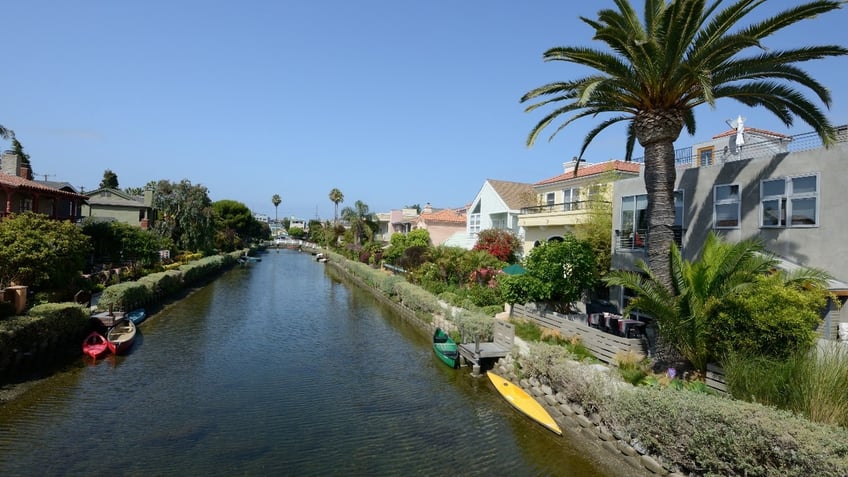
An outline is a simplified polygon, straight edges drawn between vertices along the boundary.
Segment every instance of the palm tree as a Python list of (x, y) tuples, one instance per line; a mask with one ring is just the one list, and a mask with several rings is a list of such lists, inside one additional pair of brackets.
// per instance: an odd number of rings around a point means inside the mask
[(277, 210), (281, 202), (281, 198), (280, 198), (279, 194), (274, 194), (272, 197), (272, 202), (275, 208), (275, 223), (278, 223)]
[(7, 140), (8, 140), (15, 137), (14, 135), (14, 131), (11, 130), (4, 127), (4, 126), (0, 125), (0, 138)]
[[(637, 296), (630, 302), (625, 312), (637, 309), (654, 317), (661, 337), (674, 344), (678, 352), (700, 371), (705, 371), (707, 362), (711, 356), (710, 340), (713, 331), (711, 324), (731, 296), (752, 285), (756, 276), (773, 272), (778, 262), (772, 255), (764, 253), (764, 244), (755, 238), (734, 243), (724, 242), (710, 231), (698, 260), (691, 262), (684, 260), (675, 244), (671, 243), (670, 258), (672, 285), (670, 289), (642, 260), (637, 263), (642, 273), (630, 271), (613, 271), (603, 280), (609, 285), (620, 285), (634, 290)], [(816, 269), (800, 269), (790, 274), (783, 274), (784, 284), (803, 283), (826, 288), (827, 274)]]
[(846, 54), (848, 50), (839, 45), (807, 46), (783, 50), (767, 49), (761, 41), (790, 25), (842, 7), (842, 1), (814, 1), (800, 5), (748, 26), (740, 23), (765, 0), (739, 0), (719, 11), (720, 0), (707, 4), (706, 0), (645, 0), (643, 20), (639, 18), (628, 0), (614, 0), (618, 10), (605, 9), (598, 12), (598, 20), (580, 18), (595, 30), (594, 38), (607, 44), (609, 52), (583, 47), (554, 47), (544, 53), (544, 61), (566, 61), (596, 70), (591, 74), (574, 80), (551, 83), (528, 91), (520, 102), (539, 101), (526, 107), (527, 113), (548, 104), (556, 107), (533, 127), (526, 142), (531, 147), (543, 129), (565, 114), (574, 113), (553, 131), (550, 139), (574, 120), (606, 113), (615, 115), (596, 125), (583, 140), (580, 157), (594, 138), (607, 127), (622, 122), (627, 125), (626, 160), (630, 160), (636, 139), (644, 149), (649, 228), (647, 250), (648, 264), (663, 284), (671, 286), (669, 249), (673, 240), (675, 165), (673, 144), (685, 126), (690, 136), (695, 133), (694, 107), (706, 103), (714, 108), (718, 98), (732, 98), (749, 107), (760, 106), (773, 113), (787, 126), (791, 126), (795, 116), (812, 126), (826, 147), (835, 141), (835, 131), (821, 109), (794, 87), (799, 85), (812, 91), (826, 107), (830, 106), (831, 92), (795, 64), (807, 61)]
[(342, 218), (347, 221), (352, 230), (355, 244), (360, 244), (363, 238), (370, 240), (373, 236), (373, 222), (368, 205), (358, 199), (354, 204), (354, 207), (345, 207), (342, 211)]
[(337, 188), (333, 188), (329, 194), (329, 199), (333, 202), (335, 207), (334, 214), (334, 226), (337, 225), (338, 219), (338, 207), (339, 203), (344, 202), (344, 196), (342, 192)]

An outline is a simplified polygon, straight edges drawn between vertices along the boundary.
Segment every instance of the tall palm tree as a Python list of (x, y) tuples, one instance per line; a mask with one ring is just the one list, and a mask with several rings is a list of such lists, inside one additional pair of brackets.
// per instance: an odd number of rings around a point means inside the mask
[(7, 140), (15, 137), (14, 135), (14, 131), (11, 130), (4, 127), (4, 126), (0, 125), (0, 138)]
[[(710, 339), (713, 331), (711, 324), (731, 296), (753, 285), (756, 276), (773, 272), (778, 261), (772, 256), (764, 252), (764, 244), (755, 238), (734, 243), (724, 242), (710, 231), (697, 261), (689, 262), (683, 259), (676, 245), (672, 243), (670, 251), (672, 285), (669, 289), (652, 270), (642, 260), (637, 263), (642, 273), (627, 271), (613, 271), (603, 280), (609, 285), (625, 286), (635, 291), (636, 296), (627, 307), (626, 312), (637, 309), (656, 318), (660, 336), (674, 344), (678, 352), (700, 371), (705, 371), (707, 362), (711, 357)], [(828, 274), (816, 269), (799, 269), (792, 273), (782, 275), (785, 284), (809, 284), (826, 289)]]
[(334, 226), (337, 225), (338, 219), (338, 207), (339, 203), (344, 202), (344, 196), (342, 192), (337, 188), (333, 188), (329, 194), (329, 199), (333, 202), (335, 207), (334, 212)]
[(272, 202), (275, 208), (275, 223), (278, 223), (277, 210), (281, 202), (281, 198), (279, 194), (274, 194), (272, 197)]
[(626, 160), (630, 160), (636, 139), (644, 149), (649, 228), (647, 249), (648, 264), (666, 286), (670, 286), (669, 251), (673, 240), (675, 165), (673, 144), (685, 126), (690, 136), (695, 134), (694, 108), (705, 103), (714, 108), (718, 98), (732, 98), (749, 107), (764, 107), (789, 127), (796, 116), (814, 128), (826, 147), (835, 141), (835, 131), (819, 106), (807, 99), (795, 86), (807, 87), (825, 106), (830, 107), (831, 95), (825, 87), (796, 65), (801, 62), (847, 54), (848, 50), (839, 45), (805, 46), (785, 50), (767, 49), (761, 41), (790, 25), (842, 7), (842, 1), (814, 1), (797, 6), (745, 27), (740, 23), (766, 0), (737, 0), (723, 10), (718, 10), (721, 0), (707, 4), (706, 0), (645, 0), (643, 18), (639, 18), (628, 0), (614, 0), (617, 9), (599, 10), (597, 20), (580, 18), (595, 30), (594, 39), (605, 42), (611, 52), (582, 47), (554, 47), (543, 53), (544, 61), (565, 61), (588, 67), (596, 71), (581, 78), (548, 84), (529, 91), (521, 98), (521, 102), (538, 101), (525, 109), (529, 112), (549, 104), (556, 107), (533, 127), (527, 139), (528, 147), (533, 145), (541, 131), (563, 115), (572, 115), (554, 130), (551, 139), (572, 121), (605, 113), (614, 114), (593, 128), (583, 140), (580, 157), (599, 132), (620, 121), (627, 125)]

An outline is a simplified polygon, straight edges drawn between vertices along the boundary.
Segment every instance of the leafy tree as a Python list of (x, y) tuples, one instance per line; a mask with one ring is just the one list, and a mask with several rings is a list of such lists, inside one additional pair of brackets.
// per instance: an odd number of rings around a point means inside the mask
[(168, 248), (168, 244), (152, 232), (120, 222), (106, 222), (87, 219), (83, 222), (82, 232), (89, 237), (95, 263), (121, 263), (125, 261), (136, 262), (148, 268), (159, 261), (159, 250)]
[(557, 312), (566, 313), (571, 310), (571, 304), (579, 300), (585, 292), (593, 287), (597, 282), (597, 266), (594, 254), (590, 245), (578, 239), (573, 234), (567, 234), (562, 241), (553, 241), (544, 243), (532, 249), (526, 260), (526, 274), (539, 280), (544, 284), (541, 294), (533, 297), (535, 301), (548, 301)]
[(338, 204), (344, 202), (344, 196), (342, 192), (337, 188), (333, 188), (329, 193), (329, 197), (330, 201), (334, 203), (334, 225), (338, 223)]
[(489, 229), (481, 231), (478, 235), (478, 239), (473, 249), (485, 251), (489, 253), (501, 261), (509, 263), (515, 263), (518, 259), (518, 254), (521, 249), (521, 243), (516, 235), (510, 231), (501, 229)]
[(124, 187), (124, 192), (132, 196), (143, 196), (144, 194), (145, 189), (141, 187), (126, 187), (125, 189)]
[(160, 180), (156, 185), (153, 203), (155, 209), (161, 214), (155, 225), (155, 230), (160, 237), (170, 239), (174, 245), (181, 250), (196, 251), (206, 251), (211, 250), (215, 233), (214, 213), (212, 209), (207, 188), (201, 185), (192, 185), (189, 180), (185, 179), (176, 184), (166, 180)]
[(103, 174), (103, 178), (99, 184), (99, 188), (106, 188), (119, 189), (119, 184), (117, 174), (108, 168)]
[(608, 202), (597, 201), (589, 204), (586, 220), (576, 227), (574, 233), (577, 238), (589, 244), (595, 255), (598, 268), (598, 273), (601, 278), (610, 270), (611, 262), (612, 238), (612, 204)]
[[(727, 330), (716, 330), (718, 315), (744, 292), (752, 287), (758, 277), (770, 273), (776, 266), (776, 258), (764, 253), (763, 243), (755, 239), (734, 243), (722, 242), (712, 231), (707, 238), (698, 260), (691, 262), (683, 259), (675, 244), (670, 251), (671, 272), (673, 280), (671, 289), (667, 288), (659, 277), (641, 260), (637, 264), (642, 273), (627, 271), (611, 271), (604, 280), (607, 284), (623, 286), (631, 289), (637, 294), (624, 311), (638, 309), (654, 318), (660, 335), (699, 371), (705, 371), (707, 362), (715, 358), (714, 335), (728, 337)], [(787, 282), (808, 283), (823, 287), (826, 279), (822, 272), (807, 270), (792, 276)], [(751, 301), (743, 298), (729, 309), (731, 314), (723, 320), (728, 323), (740, 318), (739, 314), (747, 309), (744, 304)], [(761, 286), (758, 291), (765, 292), (769, 288)]]
[(212, 208), (215, 212), (217, 233), (216, 234), (216, 245), (220, 250), (231, 251), (245, 246), (250, 242), (260, 239), (262, 228), (260, 224), (246, 205), (240, 202), (232, 200), (222, 200), (212, 203)]
[(814, 128), (826, 146), (835, 142), (836, 132), (819, 106), (806, 98), (796, 86), (807, 88), (827, 107), (831, 101), (830, 91), (796, 65), (807, 61), (846, 54), (848, 50), (840, 45), (807, 46), (785, 49), (767, 49), (764, 42), (768, 37), (794, 24), (840, 8), (844, 2), (835, 0), (804, 3), (748, 26), (742, 24), (755, 9), (767, 2), (756, 0), (740, 0), (719, 11), (719, 1), (709, 4), (704, 0), (646, 0), (643, 17), (639, 17), (628, 0), (616, 0), (617, 10), (599, 10), (597, 19), (580, 18), (595, 30), (595, 39), (606, 44), (608, 52), (581, 46), (551, 48), (544, 53), (544, 61), (564, 61), (587, 67), (593, 71), (581, 78), (547, 84), (527, 92), (520, 101), (539, 101), (525, 108), (529, 112), (544, 106), (556, 107), (533, 127), (527, 139), (528, 145), (533, 145), (541, 131), (563, 115), (573, 114), (554, 130), (551, 139), (572, 121), (601, 114), (614, 114), (593, 128), (583, 140), (580, 158), (592, 140), (607, 127), (621, 122), (627, 125), (626, 158), (630, 159), (636, 139), (644, 149), (649, 228), (647, 250), (649, 263), (657, 279), (667, 287), (673, 286), (668, 254), (673, 241), (675, 168), (674, 143), (685, 126), (689, 134), (695, 134), (694, 107), (707, 103), (713, 108), (719, 98), (732, 98), (749, 107), (763, 107), (791, 127), (795, 115)]
[(81, 273), (90, 249), (89, 238), (83, 234), (80, 228), (68, 221), (55, 221), (41, 214), (30, 212), (10, 215), (0, 222), (0, 287), (8, 286), (12, 282), (38, 289), (62, 289), (75, 280)]
[(544, 296), (546, 292), (545, 284), (538, 278), (527, 273), (516, 275), (511, 275), (503, 273), (497, 277), (498, 285), (501, 289), (501, 294), (506, 302), (511, 305), (518, 304), (524, 304), (534, 300), (535, 297)]
[(425, 229), (415, 229), (406, 234), (400, 233), (393, 234), (390, 239), (390, 245), (383, 255), (383, 259), (390, 263), (394, 264), (398, 258), (402, 256), (405, 250), (410, 247), (421, 247), (426, 248), (430, 246), (430, 238), (429, 231)]
[(417, 204), (407, 205), (403, 207), (406, 209), (415, 209), (417, 214), (420, 214), (421, 212), (421, 208), (420, 204), (415, 203)]
[(281, 202), (281, 198), (278, 194), (274, 194), (272, 197), (272, 204), (274, 205), (275, 209), (275, 222), (278, 222), (277, 212), (278, 210), (278, 206), (279, 206)]
[(299, 227), (293, 227), (288, 230), (289, 235), (293, 238), (296, 239), (303, 239), (306, 235), (306, 233), (303, 228)]

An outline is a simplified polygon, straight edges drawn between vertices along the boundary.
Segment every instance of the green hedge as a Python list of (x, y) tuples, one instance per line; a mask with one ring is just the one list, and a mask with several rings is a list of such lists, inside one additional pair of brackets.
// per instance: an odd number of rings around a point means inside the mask
[(50, 303), (35, 306), (29, 310), (27, 315), (16, 316), (0, 321), (0, 350), (7, 352), (18, 350), (29, 350), (46, 339), (73, 340), (81, 340), (88, 326), (89, 314), (85, 308), (75, 303)]

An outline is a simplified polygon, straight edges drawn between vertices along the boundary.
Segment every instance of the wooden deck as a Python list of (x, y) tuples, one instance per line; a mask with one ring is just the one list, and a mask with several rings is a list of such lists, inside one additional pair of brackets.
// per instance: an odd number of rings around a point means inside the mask
[(458, 345), (461, 358), (467, 363), (472, 363), (472, 375), (479, 376), (481, 369), (481, 362), (484, 360), (495, 360), (507, 356), (511, 350), (514, 342), (514, 325), (510, 323), (500, 320), (495, 320), (494, 342), (486, 342), (462, 343)]

